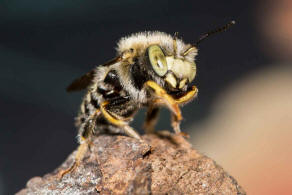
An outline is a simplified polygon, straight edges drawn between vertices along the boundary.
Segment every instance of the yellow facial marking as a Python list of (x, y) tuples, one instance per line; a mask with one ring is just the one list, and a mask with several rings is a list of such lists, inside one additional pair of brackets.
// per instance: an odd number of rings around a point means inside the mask
[(186, 78), (182, 80), (179, 84), (179, 88), (181, 89), (186, 85), (187, 79)]
[(166, 76), (165, 80), (174, 88), (176, 88), (177, 83), (175, 78), (172, 73), (168, 73)]
[(196, 74), (196, 66), (194, 62), (190, 62), (185, 60), (174, 58), (174, 56), (167, 56), (166, 58), (168, 69), (169, 70), (170, 70), (174, 73), (177, 78), (184, 79), (186, 78), (191, 82), (194, 78)]

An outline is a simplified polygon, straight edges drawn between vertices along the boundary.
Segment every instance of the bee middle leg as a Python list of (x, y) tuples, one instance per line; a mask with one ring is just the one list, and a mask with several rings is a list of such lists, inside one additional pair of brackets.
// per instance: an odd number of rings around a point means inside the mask
[(128, 136), (141, 140), (142, 140), (140, 136), (133, 128), (128, 125), (128, 119), (121, 116), (115, 115), (109, 111), (108, 110), (106, 106), (111, 104), (109, 103), (111, 102), (106, 101), (102, 103), (101, 102), (100, 108), (103, 115), (108, 122), (119, 127), (121, 127)]

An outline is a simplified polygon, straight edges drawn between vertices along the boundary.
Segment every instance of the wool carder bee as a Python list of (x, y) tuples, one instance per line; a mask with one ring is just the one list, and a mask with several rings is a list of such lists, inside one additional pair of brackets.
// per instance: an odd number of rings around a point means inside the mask
[(172, 36), (162, 32), (144, 32), (131, 35), (131, 36), (122, 38), (118, 43), (117, 52), (117, 57), (107, 63), (98, 66), (72, 83), (67, 89), (67, 91), (75, 91), (84, 89), (88, 90), (82, 102), (79, 114), (76, 120), (76, 125), (79, 130), (78, 136), (80, 145), (77, 151), (75, 162), (69, 169), (60, 172), (62, 177), (76, 168), (83, 158), (91, 141), (92, 137), (102, 131), (121, 132), (133, 138), (141, 139), (140, 135), (128, 125), (138, 110), (142, 107), (147, 107), (146, 119), (144, 125), (145, 133), (152, 133), (157, 119), (160, 107), (165, 105), (171, 112), (171, 123), (175, 133), (180, 133), (180, 122), (182, 118), (180, 107), (194, 99), (198, 93), (197, 87), (191, 84), (195, 77), (196, 73), (196, 69), (195, 58), (198, 51), (197, 47), (200, 42), (210, 35), (219, 32), (224, 31), (235, 23), (232, 21), (226, 25), (203, 35), (195, 44), (187, 44), (177, 37), (177, 34)]

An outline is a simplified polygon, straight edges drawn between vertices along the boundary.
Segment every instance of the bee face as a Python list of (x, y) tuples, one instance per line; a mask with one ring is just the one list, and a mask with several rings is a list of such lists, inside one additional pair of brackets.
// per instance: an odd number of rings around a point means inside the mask
[(182, 89), (183, 88), (195, 78), (196, 72), (196, 66), (194, 62), (190, 62), (183, 59), (176, 58), (173, 56), (167, 56), (166, 59), (168, 68), (168, 72), (165, 78), (166, 81), (171, 87), (176, 88)]
[[(134, 51), (133, 58), (137, 59), (131, 72), (134, 83), (143, 83), (149, 80), (153, 80), (161, 86), (171, 91), (186, 90), (188, 84), (192, 82), (196, 74), (195, 56), (197, 55), (197, 49), (189, 44), (185, 44), (182, 40), (173, 37), (164, 33), (158, 32), (151, 33), (145, 33), (135, 34), (120, 41), (118, 45), (118, 51), (121, 53), (129, 51)], [(139, 84), (140, 88), (143, 86)]]
[(159, 45), (150, 45), (147, 50), (149, 59), (150, 64), (152, 68), (156, 74), (164, 79), (170, 88), (175, 89), (182, 89), (189, 83), (194, 79), (196, 72), (196, 66), (194, 62), (190, 62), (183, 58), (178, 58), (177, 55), (178, 54), (166, 56)]

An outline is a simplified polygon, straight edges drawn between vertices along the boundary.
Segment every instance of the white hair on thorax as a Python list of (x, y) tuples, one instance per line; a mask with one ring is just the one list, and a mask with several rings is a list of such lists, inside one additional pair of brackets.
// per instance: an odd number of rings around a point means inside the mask
[[(145, 52), (146, 49), (151, 45), (157, 44), (161, 46), (165, 51), (167, 55), (174, 55), (174, 37), (166, 33), (158, 31), (144, 31), (146, 32), (141, 32), (133, 34), (132, 35), (121, 38), (118, 43), (116, 49), (119, 55), (126, 51), (130, 50), (132, 48), (138, 50), (138, 52)], [(195, 49), (190, 52), (185, 56), (183, 56), (183, 53), (193, 45), (184, 43), (181, 39), (176, 39), (177, 45), (177, 50), (175, 54), (177, 58), (184, 58), (189, 61), (194, 61), (194, 59), (197, 54), (197, 49)]]

